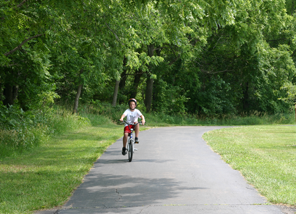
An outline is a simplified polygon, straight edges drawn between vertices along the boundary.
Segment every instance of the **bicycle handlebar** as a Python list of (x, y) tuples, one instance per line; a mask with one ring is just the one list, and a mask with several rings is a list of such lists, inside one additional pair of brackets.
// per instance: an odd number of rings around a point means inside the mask
[[(142, 122), (133, 123), (129, 123), (125, 120), (124, 120), (120, 122), (123, 122), (128, 125), (134, 125), (141, 124), (142, 126)], [(119, 119), (119, 121), (120, 121), (120, 120)]]

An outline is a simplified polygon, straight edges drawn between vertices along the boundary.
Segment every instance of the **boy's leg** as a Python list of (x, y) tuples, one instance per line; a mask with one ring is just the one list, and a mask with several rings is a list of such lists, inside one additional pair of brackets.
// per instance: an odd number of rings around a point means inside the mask
[(139, 125), (138, 123), (135, 127), (135, 137), (137, 137), (138, 139), (139, 131)]
[(123, 147), (126, 147), (128, 136), (129, 133), (124, 133), (123, 140)]
[(127, 151), (126, 153), (126, 147), (128, 135), (128, 133), (124, 133), (123, 140), (122, 155), (126, 155)]
[(138, 123), (135, 127), (135, 143), (139, 143), (138, 137), (139, 133), (139, 125)]
[(122, 155), (126, 155), (127, 151), (126, 153), (126, 147), (128, 136), (129, 133), (127, 132), (128, 130), (125, 126), (124, 131), (123, 142)]

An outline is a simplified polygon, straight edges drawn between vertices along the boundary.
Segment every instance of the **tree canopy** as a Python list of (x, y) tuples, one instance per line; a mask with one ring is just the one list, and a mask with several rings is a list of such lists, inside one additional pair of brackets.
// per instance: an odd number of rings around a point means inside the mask
[(143, 110), (163, 112), (171, 114), (193, 114), (216, 115), (257, 111), (272, 113), (288, 111), (296, 100), (295, 89), (296, 74), (295, 63), (296, 58), (295, 29), (295, 6), (292, 0), (283, 1), (251, 0), (204, 0), (159, 0), (155, 1), (145, 0), (141, 1), (121, 0), (66, 1), (50, 0), (41, 1), (29, 0), (0, 1), (0, 50), (0, 95), (1, 105), (17, 105), (24, 110), (40, 108), (48, 100), (61, 100), (73, 104), (73, 111), (77, 112), (79, 100), (88, 103), (93, 102), (126, 103), (129, 97), (137, 98)]

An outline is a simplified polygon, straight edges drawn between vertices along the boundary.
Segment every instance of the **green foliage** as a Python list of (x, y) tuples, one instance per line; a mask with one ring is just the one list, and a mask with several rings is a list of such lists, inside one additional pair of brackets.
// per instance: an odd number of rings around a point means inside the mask
[(42, 110), (36, 111), (27, 111), (25, 112), (21, 109), (14, 106), (6, 107), (1, 105), (0, 112), (0, 125), (1, 123), (0, 132), (0, 158), (16, 154), (21, 153), (39, 146), (41, 144), (47, 142), (48, 138), (53, 135), (57, 135), (85, 126), (89, 126), (90, 122), (88, 118), (82, 117), (78, 115), (72, 115), (71, 112), (66, 110), (62, 108), (51, 109), (46, 111)]
[[(269, 114), (262, 112), (258, 112), (256, 111), (248, 113), (238, 115), (233, 113), (231, 114), (223, 114), (216, 116), (207, 116), (203, 114), (200, 115), (196, 114), (190, 114), (186, 113), (182, 114), (178, 113), (174, 113), (168, 114), (164, 112), (159, 112), (145, 113), (142, 108), (137, 108), (142, 112), (146, 119), (147, 126), (158, 126), (181, 125), (251, 125), (274, 124), (295, 124), (295, 118), (294, 111), (286, 113)], [(79, 114), (84, 117), (86, 117), (90, 120), (92, 125), (95, 126), (113, 123), (117, 123), (123, 112), (128, 108), (128, 104), (117, 105), (116, 107), (112, 107), (109, 103), (102, 103), (98, 101), (93, 101), (93, 105), (83, 105)]]
[(48, 139), (48, 131), (46, 126), (42, 125), (41, 125), (37, 127), (19, 127), (15, 129), (11, 130), (0, 130), (0, 157), (2, 158), (8, 156), (9, 156), (29, 150), (38, 146), (42, 143), (46, 142)]
[(295, 124), (295, 115), (292, 113), (280, 113), (272, 115), (269, 115), (265, 113), (253, 112), (254, 113), (249, 113), (245, 115), (239, 115), (231, 114), (219, 115), (219, 117), (210, 116), (212, 117), (201, 115), (202, 116), (186, 114), (182, 115), (179, 114), (175, 115), (169, 115), (162, 113), (155, 113), (145, 114), (147, 125), (152, 126), (158, 126), (181, 125), (219, 125), (223, 126), (242, 125), (255, 125), (286, 124)]
[(11, 106), (7, 108), (3, 106), (0, 106), (0, 122), (1, 126), (0, 131), (0, 157), (10, 156), (16, 152), (22, 152), (33, 148), (40, 145), (40, 144), (48, 139), (48, 127), (44, 124), (34, 122), (35, 116), (30, 112), (25, 112), (21, 109)]
[(57, 107), (56, 110), (49, 114), (47, 116), (44, 120), (44, 122), (48, 127), (50, 131), (50, 134), (55, 135), (59, 135), (68, 131), (72, 131), (78, 129), (78, 128), (91, 125), (90, 120), (87, 118), (74, 114), (73, 116), (72, 111)]
[[(253, 112), (264, 112), (270, 114), (288, 113), (295, 99), (296, 70), (295, 68), (296, 52), (294, 4), (290, 1), (221, 1), (217, 0), (203, 1), (113, 1), (60, 1), (56, 0), (36, 1), (13, 1), (0, 2), (0, 50), (0, 101), (6, 106), (14, 106), (7, 112), (1, 109), (3, 130), (13, 131), (20, 127), (27, 133), (31, 126), (46, 125), (45, 132), (57, 133), (70, 129), (75, 129), (76, 125), (67, 126), (68, 122), (59, 121), (51, 108), (57, 100), (72, 106), (81, 86), (82, 91), (78, 101), (85, 106), (91, 104), (96, 113), (109, 115), (112, 120), (116, 121), (124, 109), (127, 100), (131, 95), (139, 100), (139, 107), (143, 112), (150, 109), (146, 101), (152, 96), (152, 110), (160, 114), (172, 116), (195, 115), (199, 117), (218, 118), (235, 113), (239, 115), (246, 113), (251, 116)], [(117, 101), (121, 105), (110, 107), (115, 85), (114, 83), (121, 79)], [(80, 121), (82, 125), (87, 123), (98, 124), (94, 118), (84, 122), (82, 118), (68, 115), (64, 116), (64, 120)], [(165, 118), (171, 123), (184, 123), (174, 118)], [(153, 80), (152, 93), (148, 87), (147, 80)], [(81, 107), (78, 112), (85, 112)], [(57, 129), (56, 124), (62, 124)]]
[(206, 78), (204, 81), (202, 78), (202, 82), (203, 82), (199, 91), (193, 91), (190, 95), (191, 102), (189, 107), (191, 111), (201, 115), (215, 116), (226, 114), (236, 113), (236, 104), (238, 99), (237, 96), (238, 96), (235, 92), (231, 90), (232, 88), (230, 83), (222, 79), (219, 74), (211, 77), (211, 79)]
[(258, 56), (260, 60), (259, 68), (261, 72), (261, 78), (258, 74), (257, 80), (260, 84), (256, 93), (256, 95), (258, 98), (262, 111), (271, 112), (279, 112), (283, 111), (291, 106), (291, 102), (284, 102), (278, 101), (278, 98), (283, 98), (288, 96), (286, 90), (282, 87), (285, 85), (292, 82), (296, 75), (296, 71), (294, 63), (290, 57), (289, 51), (287, 45), (279, 45), (278, 49), (266, 47), (260, 47)]
[[(127, 104), (119, 105), (112, 107), (110, 103), (104, 103), (97, 101), (93, 101), (93, 105), (87, 105), (87, 108), (82, 107), (80, 114), (90, 119), (92, 125), (102, 125), (105, 123), (109, 124), (111, 120), (113, 123), (117, 123), (120, 118), (124, 112), (128, 107), (128, 105)], [(96, 119), (100, 118), (99, 115), (103, 115), (108, 118), (108, 121), (99, 119), (99, 120)]]
[(161, 112), (167, 114), (176, 114), (178, 113), (183, 114), (187, 112), (186, 103), (188, 102), (188, 98), (186, 98), (186, 94), (182, 88), (178, 86), (171, 86), (166, 82), (162, 80), (164, 79), (160, 79), (155, 82), (156, 87), (154, 88), (155, 92), (154, 102), (153, 105), (153, 109), (158, 112)]

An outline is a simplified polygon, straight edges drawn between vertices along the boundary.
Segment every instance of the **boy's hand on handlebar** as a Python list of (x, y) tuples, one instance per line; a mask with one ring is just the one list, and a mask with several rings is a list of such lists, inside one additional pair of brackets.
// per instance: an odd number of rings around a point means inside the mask
[(124, 119), (120, 118), (119, 121), (123, 122), (123, 120)]

